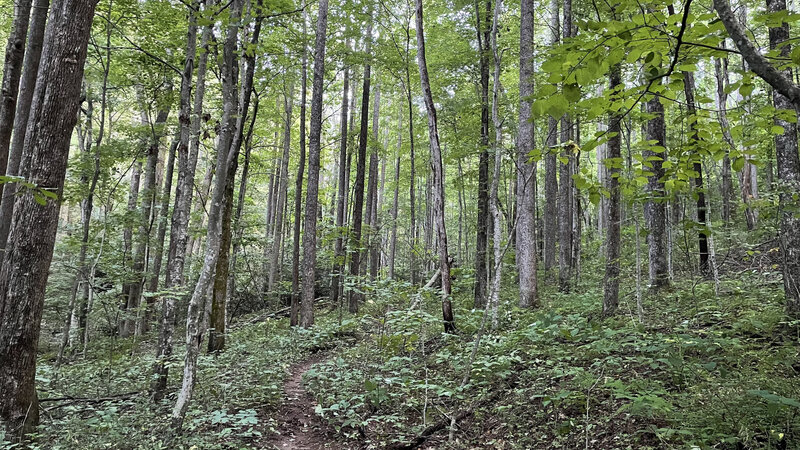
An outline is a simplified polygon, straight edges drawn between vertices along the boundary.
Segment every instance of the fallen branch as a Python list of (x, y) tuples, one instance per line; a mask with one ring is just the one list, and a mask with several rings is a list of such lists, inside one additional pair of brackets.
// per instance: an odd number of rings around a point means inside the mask
[(38, 403), (55, 402), (64, 402), (50, 407), (46, 409), (48, 411), (66, 406), (73, 405), (79, 403), (94, 404), (112, 401), (117, 401), (126, 400), (137, 396), (141, 394), (141, 391), (134, 391), (136, 392), (131, 392), (112, 395), (101, 397), (72, 397), (70, 396), (40, 399)]
[(408, 443), (399, 443), (392, 445), (386, 448), (393, 450), (413, 450), (420, 447), (431, 437), (436, 433), (447, 428), (451, 423), (460, 421), (470, 416), (479, 408), (495, 401), (500, 396), (501, 390), (498, 390), (489, 397), (474, 404), (468, 408), (462, 410), (453, 416), (444, 418), (424, 429), (418, 436)]
[(440, 277), (441, 273), (441, 269), (437, 269), (431, 279), (414, 295), (415, 299), (414, 301), (408, 309), (413, 310), (418, 304), (422, 298), (421, 291), (432, 288), (436, 282)]

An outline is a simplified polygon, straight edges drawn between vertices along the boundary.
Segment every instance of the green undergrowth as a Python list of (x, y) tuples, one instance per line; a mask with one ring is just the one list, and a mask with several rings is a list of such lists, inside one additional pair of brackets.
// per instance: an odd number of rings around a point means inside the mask
[[(183, 366), (182, 331), (176, 334), (176, 357), (170, 364), (168, 395), (158, 404), (153, 404), (148, 395), (157, 337), (154, 333), (141, 340), (121, 340), (106, 338), (90, 343), (86, 357), (77, 356), (55, 371), (52, 354), (43, 354), (38, 365), (37, 382), (41, 404), (41, 424), (32, 447), (46, 449), (158, 449), (167, 448), (222, 449), (262, 448), (275, 429), (277, 408), (282, 400), (283, 384), (291, 365), (307, 358), (313, 353), (327, 350), (338, 344), (348, 342), (348, 331), (340, 326), (335, 317), (322, 315), (313, 330), (290, 329), (287, 319), (262, 321), (255, 315), (236, 322), (228, 337), (226, 350), (218, 355), (200, 354), (196, 386), (181, 436), (170, 442), (167, 437), (170, 413), (180, 387)], [(13, 448), (12, 443), (4, 443), (0, 435), (0, 448)]]
[[(513, 279), (504, 280), (498, 329), (484, 335), (471, 368), (468, 385), (461, 387), (483, 311), (470, 310), (471, 300), (468, 279), (462, 280), (454, 295), (458, 335), (442, 334), (438, 296), (431, 292), (411, 311), (414, 298), (405, 284), (378, 286), (357, 322), (365, 337), (354, 346), (340, 348), (334, 357), (308, 372), (307, 383), (319, 402), (316, 412), (344, 435), (366, 443), (369, 448), (385, 448), (410, 442), (426, 429), (439, 429), (426, 444), (432, 448), (659, 448), (735, 449), (746, 448), (800, 448), (800, 370), (798, 324), (784, 321), (781, 286), (770, 275), (746, 273), (722, 281), (718, 298), (712, 282), (684, 281), (658, 296), (644, 294), (644, 323), (637, 319), (635, 289), (624, 282), (619, 316), (607, 319), (600, 318), (601, 286), (599, 279), (582, 279), (569, 295), (544, 288), (540, 293), (542, 303), (538, 309), (522, 311), (513, 306), (516, 296)], [(453, 414), (463, 415), (449, 441), (450, 419)], [(602, 274), (602, 267), (588, 267), (585, 271)]]

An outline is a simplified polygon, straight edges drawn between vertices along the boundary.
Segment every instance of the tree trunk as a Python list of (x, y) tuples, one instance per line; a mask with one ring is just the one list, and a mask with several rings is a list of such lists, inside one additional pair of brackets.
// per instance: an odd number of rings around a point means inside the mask
[(307, 36), (307, 14), (304, 8), (303, 15), (303, 48), (301, 73), (301, 98), (300, 129), (299, 133), (300, 143), (300, 150), (295, 189), (293, 241), (292, 278), (292, 295), (290, 313), (290, 322), (291, 326), (299, 325), (300, 297), (300, 279), (299, 275), (300, 251), (301, 213), (303, 178), (306, 156), (306, 114), (307, 92), (307, 46), (306, 42)]
[(478, 171), (477, 222), (476, 226), (474, 304), (474, 308), (482, 308), (486, 306), (486, 293), (488, 277), (487, 262), (487, 257), (489, 218), (489, 119), (489, 64), (491, 16), (491, 0), (487, 0), (483, 20), (481, 14), (480, 1), (476, 0), (475, 4), (476, 14), (476, 30), (478, 42), (480, 81), (481, 120), (480, 141), (480, 147)]
[[(345, 66), (343, 83), (342, 104), (340, 119), (340, 146), (339, 157), (338, 188), (336, 208), (336, 237), (334, 255), (334, 271), (332, 275), (331, 290), (331, 303), (334, 307), (339, 305), (339, 290), (343, 273), (344, 261), (346, 257), (344, 246), (344, 240), (347, 235), (345, 225), (346, 196), (349, 189), (349, 173), (346, 162), (347, 158), (348, 130), (348, 114), (350, 81), (349, 76), (350, 70), (349, 66)], [(350, 42), (348, 38), (346, 45), (348, 52), (350, 51)]]
[[(784, 132), (775, 136), (775, 144), (779, 184), (781, 228), (780, 233), (781, 251), (787, 314), (794, 319), (800, 318), (800, 216), (796, 209), (797, 202), (796, 197), (800, 189), (800, 157), (798, 153), (797, 126), (796, 122), (775, 117), (774, 124), (783, 128)], [(790, 39), (789, 27), (787, 23), (783, 23), (778, 27), (769, 28), (770, 49), (780, 49), (780, 56), (787, 59), (791, 53), (791, 45), (785, 43)], [(773, 104), (777, 110), (800, 110), (800, 98), (793, 103), (782, 93), (776, 89), (773, 92)], [(768, 13), (773, 14), (787, 10), (785, 0), (767, 0)], [(791, 80), (792, 74), (791, 69), (785, 69), (782, 74)]]
[[(125, 269), (125, 278), (122, 286), (120, 303), (121, 319), (118, 324), (120, 337), (125, 338), (129, 337), (134, 330), (131, 326), (132, 320), (130, 316), (131, 312), (128, 308), (128, 303), (133, 282), (133, 274), (128, 272), (132, 269), (131, 265), (132, 261), (133, 241), (133, 230), (131, 224), (127, 223), (123, 229), (123, 266)], [(127, 210), (129, 213), (135, 211), (137, 206), (141, 177), (142, 163), (134, 160), (130, 177), (130, 181), (127, 205)]]
[[(131, 284), (131, 288), (129, 292), (127, 309), (131, 319), (127, 324), (127, 333), (140, 335), (149, 330), (149, 322), (153, 299), (148, 299), (145, 311), (139, 311), (144, 284), (148, 280), (145, 271), (147, 255), (150, 246), (151, 216), (153, 206), (157, 197), (156, 180), (156, 172), (161, 135), (169, 113), (169, 108), (158, 111), (156, 119), (152, 126), (152, 134), (147, 150), (147, 156), (144, 175), (144, 181), (141, 192), (141, 213), (137, 239), (133, 262), (133, 271), (136, 278)], [(131, 311), (138, 311), (134, 317), (130, 316)], [(171, 91), (169, 83), (167, 89)], [(148, 119), (147, 126), (151, 126)]]
[[(697, 174), (694, 178), (694, 187), (696, 199), (697, 219), (699, 225), (701, 229), (698, 233), (699, 263), (699, 268), (700, 274), (704, 277), (710, 277), (711, 273), (708, 258), (709, 258), (707, 216), (704, 184), (703, 177), (702, 157), (698, 152), (694, 152), (696, 160), (693, 163), (693, 171)], [(699, 140), (696, 123), (698, 119), (694, 96), (695, 86), (693, 72), (683, 71), (684, 87), (684, 91), (686, 99), (688, 119), (691, 131), (690, 136), (691, 143), (690, 146), (695, 146), (699, 145)]]
[(314, 320), (313, 304), (315, 297), (316, 240), (319, 179), (321, 144), (324, 70), (324, 60), (326, 47), (328, 12), (328, 0), (319, 0), (318, 15), (316, 27), (314, 69), (313, 73), (311, 114), (308, 163), (308, 175), (303, 242), (303, 289), (300, 307), (300, 325), (306, 328), (312, 327)]
[[(23, 71), (19, 89), (13, 127), (18, 132), (13, 134), (5, 174), (9, 176), (21, 176), (20, 165), (30, 110), (38, 73), (50, 0), (35, 0), (30, 25), (29, 35), (23, 63)], [(7, 241), (14, 205), (14, 198), (18, 187), (13, 183), (6, 183), (0, 196), (2, 200), (0, 204), (0, 249), (4, 249)]]
[(288, 185), (288, 168), (291, 143), (292, 116), (294, 97), (294, 84), (290, 80), (289, 90), (284, 99), (284, 107), (285, 117), (283, 141), (283, 154), (281, 159), (280, 172), (280, 184), (278, 190), (278, 197), (273, 238), (272, 257), (268, 282), (268, 290), (272, 291), (275, 284), (278, 271), (280, 251), (282, 247), (283, 225), (284, 218), (283, 213), (283, 205), (286, 201)]
[[(555, 264), (556, 234), (558, 230), (557, 217), (557, 201), (558, 193), (557, 164), (558, 118), (548, 117), (548, 132), (545, 142), (546, 148), (544, 152), (545, 166), (545, 201), (544, 224), (544, 267), (547, 274)], [(560, 33), (559, 14), (559, 0), (550, 0), (549, 8), (551, 33), (550, 38), (550, 46), (558, 45)]]
[(380, 263), (380, 230), (378, 220), (379, 212), (378, 194), (379, 182), (378, 178), (379, 152), (379, 124), (380, 102), (380, 85), (377, 83), (374, 89), (373, 118), (372, 132), (373, 134), (372, 151), (370, 158), (368, 194), (370, 198), (368, 209), (368, 216), (370, 228), (367, 237), (367, 247), (370, 254), (370, 258), (369, 275), (371, 280), (375, 280), (377, 276)]
[[(364, 188), (367, 144), (368, 138), (368, 125), (371, 67), (369, 60), (365, 65), (363, 81), (358, 153), (355, 183), (354, 188), (353, 212), (351, 221), (352, 229), (349, 247), (353, 249), (351, 259), (350, 274), (355, 280), (360, 274), (360, 269), (362, 230), (362, 211), (364, 204)], [(363, 295), (354, 290), (349, 292), (349, 311), (353, 313), (357, 312), (360, 304), (363, 300)], [(373, 21), (370, 17), (367, 27), (365, 42), (365, 55), (371, 55)]]
[[(603, 315), (607, 316), (615, 314), (618, 308), (619, 298), (619, 290), (621, 233), (621, 193), (619, 180), (621, 161), (621, 112), (611, 112), (609, 119), (608, 132), (611, 136), (608, 141), (606, 151), (606, 157), (603, 163), (607, 168), (607, 177), (606, 184), (610, 193), (606, 219), (606, 265), (604, 281)], [(609, 88), (612, 98), (618, 96), (617, 91), (621, 83), (620, 66), (616, 65), (611, 68), (609, 76)]]
[(392, 209), (392, 223), (391, 236), (389, 241), (388, 274), (389, 279), (395, 280), (395, 266), (397, 235), (397, 225), (399, 198), (400, 169), (402, 146), (402, 115), (398, 115), (398, 145), (396, 162), (395, 167), (395, 180)]
[[(573, 137), (573, 122), (569, 114), (565, 114), (561, 119), (561, 150), (559, 165), (559, 189), (558, 200), (559, 268), (558, 276), (559, 282), (559, 291), (564, 292), (569, 292), (572, 279), (572, 270), (574, 266), (573, 257), (573, 201), (572, 176), (576, 150), (574, 146), (569, 144)], [(563, 29), (562, 34), (564, 39), (571, 37), (572, 25), (572, 0), (563, 0)]]
[[(729, 84), (728, 79), (728, 58), (714, 58), (715, 76), (716, 82), (715, 101), (718, 113), (717, 117), (719, 121), (723, 137), (728, 145), (725, 150), (725, 154), (722, 161), (722, 184), (721, 188), (722, 206), (722, 218), (725, 223), (731, 222), (733, 212), (732, 210), (731, 199), (733, 188), (731, 176), (731, 169), (730, 150), (734, 148), (734, 144), (730, 132), (730, 126), (727, 117), (727, 99), (728, 95), (726, 91)], [(724, 40), (722, 45), (724, 48)]]
[(431, 157), (433, 204), (435, 226), (439, 242), (439, 264), (441, 272), (442, 296), (442, 308), (444, 329), (447, 334), (457, 331), (450, 298), (451, 291), (450, 261), (448, 252), (445, 213), (445, 204), (444, 173), (439, 138), (436, 111), (432, 96), (426, 60), (423, 21), (423, 7), (422, 0), (415, 0), (416, 14), (417, 54), (422, 92), (427, 112)]
[(645, 139), (653, 144), (642, 151), (647, 173), (647, 199), (644, 205), (645, 226), (648, 232), (647, 237), (649, 266), (649, 281), (651, 290), (658, 291), (670, 284), (670, 277), (667, 262), (666, 229), (666, 196), (663, 179), (665, 172), (662, 165), (667, 154), (666, 149), (666, 126), (664, 116), (664, 108), (658, 96), (653, 96), (646, 104), (646, 111), (651, 117), (647, 122)]
[[(0, 419), (5, 427), (7, 437), (27, 435), (38, 424), (39, 408), (35, 385), (36, 361), (45, 290), (57, 232), (60, 201), (44, 197), (45, 205), (40, 204), (44, 191), (27, 190), (16, 201), (5, 262), (0, 270), (0, 359)], [(78, 116), (81, 84), (95, 5), (95, 0), (56, 0), (46, 33), (42, 59), (26, 134), (22, 165), (25, 169), (26, 179), (37, 186), (45, 186), (49, 195), (61, 196), (67, 165), (71, 135)]]
[[(151, 293), (156, 293), (159, 289), (159, 282), (163, 258), (163, 253), (166, 236), (166, 232), (169, 213), (169, 205), (171, 197), (172, 184), (174, 175), (175, 155), (179, 140), (175, 139), (168, 150), (167, 159), (159, 209), (159, 214), (156, 240), (153, 251), (154, 253), (151, 274), (147, 290)], [(156, 300), (153, 296), (152, 301)]]
[(496, 329), (498, 325), (499, 296), (502, 277), (502, 250), (501, 246), (502, 236), (501, 215), (498, 194), (503, 152), (502, 121), (499, 114), (499, 96), (502, 88), (500, 80), (501, 70), (501, 55), (498, 49), (497, 41), (499, 14), (503, 7), (502, 0), (496, 0), (491, 29), (491, 47), (494, 64), (492, 98), (492, 120), (495, 131), (495, 138), (493, 142), (494, 164), (490, 192), (490, 209), (493, 220), (493, 238), (494, 262), (493, 279), (489, 302), (492, 309), (492, 328)]
[[(182, 74), (179, 101), (179, 141), (177, 149), (178, 161), (178, 174), (176, 184), (175, 200), (170, 227), (170, 239), (166, 270), (165, 291), (179, 291), (184, 284), (184, 270), (188, 238), (188, 230), (194, 187), (194, 181), (199, 145), (199, 134), (205, 85), (205, 76), (208, 52), (207, 48), (211, 35), (211, 24), (204, 27), (201, 39), (202, 52), (198, 61), (197, 74), (197, 82), (193, 104), (191, 96), (194, 62), (197, 50), (197, 19), (196, 14), (201, 2), (197, 0), (189, 8), (189, 20), (187, 32), (187, 47), (184, 68)], [(172, 355), (176, 304), (179, 294), (170, 292), (163, 299), (159, 339), (154, 372), (155, 376), (151, 386), (153, 400), (160, 401), (163, 397), (167, 382), (168, 370), (167, 363)]]
[[(197, 359), (205, 328), (204, 318), (207, 294), (212, 285), (221, 247), (224, 242), (222, 221), (225, 210), (226, 187), (230, 176), (235, 173), (235, 167), (242, 141), (244, 124), (249, 106), (249, 101), (252, 90), (254, 58), (252, 54), (245, 57), (245, 78), (242, 82), (242, 102), (239, 106), (236, 88), (238, 76), (237, 46), (242, 4), (241, 0), (234, 0), (230, 7), (230, 22), (224, 44), (221, 70), (223, 107), (223, 114), (217, 148), (217, 175), (210, 207), (204, 261), (188, 307), (186, 331), (186, 351), (182, 387), (171, 416), (171, 425), (175, 431), (180, 431), (193, 390), (195, 380)], [(258, 42), (261, 20), (261, 16), (257, 16), (251, 42)]]
[(518, 215), (516, 233), (516, 261), (519, 273), (519, 306), (524, 309), (538, 305), (537, 288), (537, 268), (538, 262), (536, 236), (536, 220), (535, 216), (536, 198), (534, 187), (538, 162), (529, 155), (535, 148), (530, 96), (534, 93), (534, 15), (535, 5), (533, 0), (522, 0), (521, 7), (520, 42), (520, 79), (519, 129), (517, 140), (517, 189)]
[[(9, 154), (9, 147), (15, 120), (16, 107), (24, 61), (24, 56), (30, 20), (31, 6), (32, 0), (19, 0), (14, 2), (14, 18), (6, 49), (2, 85), (0, 92), (0, 175), (8, 175), (7, 166)], [(0, 187), (0, 200), (3, 199), (4, 182)]]

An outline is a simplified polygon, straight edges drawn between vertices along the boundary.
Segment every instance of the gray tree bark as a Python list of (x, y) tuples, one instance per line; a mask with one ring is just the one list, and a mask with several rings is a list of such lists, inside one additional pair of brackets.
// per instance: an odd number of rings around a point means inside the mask
[(533, 95), (534, 85), (534, 72), (535, 4), (533, 0), (521, 0), (520, 50), (520, 80), (519, 129), (517, 139), (517, 189), (518, 215), (516, 233), (516, 261), (519, 273), (519, 306), (524, 309), (538, 305), (537, 288), (537, 267), (538, 263), (536, 235), (536, 198), (534, 186), (538, 163), (529, 156), (534, 149), (534, 125), (532, 121), (531, 102), (529, 98)]
[(39, 203), (44, 189), (57, 197), (61, 196), (66, 172), (70, 140), (78, 115), (81, 84), (94, 11), (96, 4), (95, 0), (56, 0), (46, 31), (39, 75), (34, 92), (22, 159), (26, 180), (40, 188), (28, 190), (16, 200), (5, 261), (0, 271), (0, 362), (0, 426), (4, 427), (8, 436), (21, 436), (32, 432), (39, 420), (39, 408), (35, 385), (36, 361), (45, 290), (57, 232), (60, 201), (45, 197), (45, 206)]
[[(612, 315), (617, 312), (619, 300), (619, 291), (621, 231), (621, 197), (619, 177), (621, 173), (621, 112), (611, 112), (609, 119), (608, 131), (612, 136), (608, 141), (606, 151), (606, 157), (603, 162), (607, 168), (607, 177), (606, 184), (610, 192), (606, 220), (606, 265), (604, 281), (603, 315)], [(620, 66), (616, 65), (611, 68), (609, 76), (609, 90), (613, 96), (618, 95), (617, 90), (621, 83)]]
[[(351, 223), (352, 228), (349, 247), (353, 249), (351, 259), (350, 274), (354, 279), (360, 275), (362, 228), (363, 217), (362, 212), (364, 205), (364, 190), (366, 159), (366, 153), (368, 141), (368, 123), (371, 74), (371, 65), (369, 61), (365, 65), (363, 79), (360, 126), (357, 165), (354, 189), (353, 210)], [(349, 311), (354, 313), (358, 311), (359, 306), (363, 299), (361, 292), (349, 291)], [(370, 17), (367, 27), (365, 41), (365, 55), (371, 55), (373, 21)]]
[[(338, 184), (335, 224), (337, 229), (334, 256), (335, 260), (331, 283), (331, 301), (334, 306), (339, 305), (339, 293), (345, 258), (344, 243), (345, 236), (347, 235), (345, 227), (346, 196), (349, 189), (349, 173), (346, 162), (347, 158), (348, 131), (349, 81), (350, 66), (344, 66), (342, 103), (340, 119), (340, 138)], [(348, 38), (346, 45), (348, 52), (350, 51), (350, 42)]]
[[(35, 0), (29, 30), (29, 34), (23, 62), (23, 71), (16, 103), (16, 112), (14, 116), (13, 130), (19, 130), (12, 137), (5, 174), (9, 176), (20, 176), (20, 165), (30, 111), (39, 68), (50, 0)], [(13, 199), (17, 191), (17, 186), (13, 183), (6, 183), (0, 192), (0, 249), (4, 249), (7, 241), (14, 205)]]
[[(7, 166), (9, 154), (9, 149), (15, 118), (17, 100), (24, 63), (24, 56), (29, 26), (32, 0), (19, 0), (14, 3), (14, 16), (11, 33), (9, 33), (5, 56), (2, 85), (0, 89), (0, 174), (7, 175)], [(0, 200), (3, 199), (4, 184), (0, 184)], [(6, 244), (4, 239), (1, 244)]]
[(663, 167), (663, 162), (666, 155), (666, 127), (664, 117), (664, 108), (658, 96), (653, 96), (646, 104), (646, 112), (652, 116), (647, 122), (646, 129), (646, 140), (655, 143), (643, 150), (644, 164), (648, 173), (647, 192), (648, 197), (644, 205), (645, 226), (648, 232), (647, 237), (649, 264), (649, 279), (650, 287), (653, 291), (657, 291), (669, 285), (670, 277), (667, 261), (666, 228), (666, 197), (663, 178), (665, 174)]
[[(557, 176), (557, 151), (556, 147), (558, 139), (558, 118), (548, 117), (548, 132), (545, 142), (546, 148), (544, 152), (545, 166), (545, 203), (543, 239), (544, 243), (544, 252), (543, 259), (545, 271), (549, 272), (556, 262), (556, 254), (557, 216), (558, 183)], [(550, 45), (554, 46), (558, 44), (560, 36), (559, 0), (550, 0), (549, 8), (550, 20), (549, 27), (551, 31), (550, 38)]]
[(312, 327), (314, 320), (313, 304), (315, 297), (316, 239), (321, 144), (324, 70), (324, 62), (326, 47), (328, 12), (328, 0), (319, 0), (318, 15), (316, 27), (314, 69), (313, 74), (308, 163), (308, 176), (303, 241), (303, 288), (300, 306), (300, 325), (306, 328)]
[(448, 252), (445, 213), (445, 205), (444, 172), (442, 164), (442, 156), (439, 141), (438, 126), (435, 106), (433, 101), (428, 72), (426, 58), (423, 22), (423, 7), (422, 0), (415, 0), (416, 13), (417, 55), (423, 97), (427, 113), (431, 156), (430, 160), (432, 179), (432, 196), (434, 219), (438, 240), (442, 290), (442, 308), (444, 329), (447, 334), (457, 331), (450, 298), (451, 292), (450, 260)]

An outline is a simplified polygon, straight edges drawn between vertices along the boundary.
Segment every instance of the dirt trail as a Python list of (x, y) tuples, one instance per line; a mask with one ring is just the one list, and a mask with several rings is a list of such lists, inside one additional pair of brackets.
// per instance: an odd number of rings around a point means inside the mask
[(311, 358), (294, 366), (290, 369), (291, 375), (284, 385), (284, 401), (277, 414), (278, 428), (279, 434), (269, 441), (273, 448), (284, 450), (317, 450), (337, 447), (334, 443), (326, 434), (325, 426), (314, 413), (316, 403), (304, 388), (302, 384), (302, 377), (313, 365), (323, 360), (323, 356), (312, 356)]

